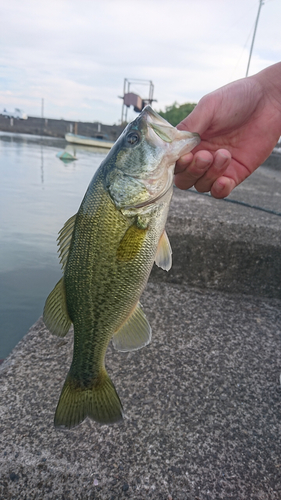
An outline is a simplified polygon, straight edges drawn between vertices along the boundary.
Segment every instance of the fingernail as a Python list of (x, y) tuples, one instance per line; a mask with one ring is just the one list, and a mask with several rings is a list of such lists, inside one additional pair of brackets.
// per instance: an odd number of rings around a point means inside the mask
[(220, 193), (224, 188), (225, 186), (225, 184), (219, 181), (217, 181), (213, 184), (215, 185), (213, 186), (216, 192)]
[(201, 157), (197, 157), (196, 159), (197, 161), (199, 160), (201, 162), (207, 163), (211, 163), (212, 160)]
[(209, 165), (211, 165), (212, 161), (204, 158), (198, 157), (194, 159), (194, 162), (192, 162), (191, 169), (194, 165), (197, 169), (204, 171), (206, 170)]

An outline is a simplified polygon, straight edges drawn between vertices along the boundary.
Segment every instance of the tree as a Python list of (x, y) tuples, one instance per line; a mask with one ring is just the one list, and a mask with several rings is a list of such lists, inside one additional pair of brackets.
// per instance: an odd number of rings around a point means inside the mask
[(196, 103), (187, 103), (180, 105), (176, 102), (173, 105), (165, 107), (165, 111), (158, 111), (159, 115), (166, 119), (171, 125), (175, 126), (181, 121), (188, 115), (189, 115), (196, 105)]

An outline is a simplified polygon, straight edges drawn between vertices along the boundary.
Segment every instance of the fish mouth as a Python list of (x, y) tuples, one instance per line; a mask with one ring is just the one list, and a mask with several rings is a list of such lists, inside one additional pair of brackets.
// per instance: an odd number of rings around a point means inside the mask
[(146, 106), (144, 110), (146, 117), (147, 125), (165, 142), (169, 143), (173, 141), (175, 137), (174, 128), (171, 124), (162, 117), (149, 106)]
[[(179, 130), (173, 126), (156, 112), (149, 106), (146, 106), (143, 111), (147, 123), (148, 133), (151, 128), (159, 138), (166, 143), (172, 143), (173, 141), (180, 142), (182, 146), (184, 144), (183, 150), (188, 148), (189, 151), (199, 144), (201, 140), (200, 135), (192, 132)], [(179, 155), (184, 154), (184, 151), (179, 151)]]

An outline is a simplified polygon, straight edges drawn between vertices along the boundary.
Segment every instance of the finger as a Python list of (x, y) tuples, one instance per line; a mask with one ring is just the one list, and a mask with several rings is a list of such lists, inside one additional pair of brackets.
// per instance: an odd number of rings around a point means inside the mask
[(231, 161), (231, 155), (228, 150), (220, 149), (214, 153), (213, 161), (211, 166), (201, 178), (197, 181), (195, 185), (196, 189), (200, 192), (206, 192), (210, 191), (215, 181), (220, 177), (221, 177), (228, 167)]
[(224, 176), (217, 178), (213, 185), (211, 189), (211, 193), (213, 197), (219, 199), (227, 197), (236, 186), (236, 182), (232, 179), (228, 177)]
[(213, 162), (213, 155), (208, 151), (199, 151), (194, 154), (192, 161), (184, 165), (184, 157), (181, 158), (181, 162), (178, 161), (181, 171), (175, 175), (175, 180), (174, 178), (175, 185), (181, 189), (187, 189), (193, 186), (205, 173)]
[(175, 170), (175, 175), (181, 172), (187, 168), (191, 163), (193, 159), (193, 154), (190, 152), (186, 154), (178, 159), (176, 163)]
[(209, 129), (216, 115), (217, 99), (214, 99), (213, 94), (211, 98), (207, 95), (202, 97), (196, 106), (190, 114), (176, 126), (180, 130), (186, 130), (199, 133), (201, 137), (203, 133)]

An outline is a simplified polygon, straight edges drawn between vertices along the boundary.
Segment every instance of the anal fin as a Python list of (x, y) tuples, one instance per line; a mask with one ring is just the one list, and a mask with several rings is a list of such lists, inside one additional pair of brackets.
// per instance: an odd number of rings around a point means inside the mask
[(114, 346), (117, 350), (125, 352), (137, 350), (141, 348), (150, 343), (151, 339), (151, 328), (145, 315), (141, 307), (140, 303), (138, 303), (134, 310), (126, 321), (117, 332), (113, 335), (112, 341)]

